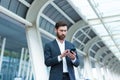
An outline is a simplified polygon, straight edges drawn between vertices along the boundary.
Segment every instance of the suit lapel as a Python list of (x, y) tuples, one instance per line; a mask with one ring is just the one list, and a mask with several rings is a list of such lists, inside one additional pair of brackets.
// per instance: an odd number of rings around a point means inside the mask
[(65, 41), (65, 50), (68, 49), (67, 41)]
[[(56, 40), (53, 41), (53, 42), (55, 49), (58, 53), (59, 55), (61, 53), (60, 49)], [(69, 49), (69, 47), (67, 41), (65, 41), (65, 50), (68, 49)]]
[(56, 40), (53, 41), (56, 52), (58, 52), (59, 55), (61, 52), (59, 48), (58, 44)]

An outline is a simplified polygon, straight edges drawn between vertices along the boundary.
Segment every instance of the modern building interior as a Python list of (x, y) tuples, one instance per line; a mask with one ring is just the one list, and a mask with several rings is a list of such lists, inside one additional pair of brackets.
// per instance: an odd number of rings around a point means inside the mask
[(120, 80), (120, 26), (120, 0), (0, 0), (0, 80), (48, 80), (50, 67), (46, 67), (44, 63), (44, 52), (43, 50), (46, 43), (55, 39), (56, 37), (54, 30), (54, 26), (57, 21), (64, 21), (66, 22), (68, 26), (68, 30), (67, 34), (66, 39), (74, 44), (76, 48), (80, 60), (80, 64), (77, 68), (73, 68), (76, 70), (75, 71), (76, 80)]

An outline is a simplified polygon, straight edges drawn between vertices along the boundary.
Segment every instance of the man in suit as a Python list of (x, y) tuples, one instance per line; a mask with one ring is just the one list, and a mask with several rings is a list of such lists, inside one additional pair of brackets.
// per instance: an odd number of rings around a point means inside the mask
[(67, 32), (67, 24), (61, 21), (60, 21), (56, 23), (55, 28), (56, 35), (56, 39), (50, 42), (45, 45), (44, 52), (45, 62), (46, 66), (51, 67), (50, 72), (49, 80), (75, 80), (74, 68), (72, 67), (75, 66), (75, 67), (79, 66), (79, 60), (77, 54), (77, 52), (75, 51), (70, 51), (71, 49), (75, 50), (75, 46), (71, 43), (65, 40), (65, 39)]

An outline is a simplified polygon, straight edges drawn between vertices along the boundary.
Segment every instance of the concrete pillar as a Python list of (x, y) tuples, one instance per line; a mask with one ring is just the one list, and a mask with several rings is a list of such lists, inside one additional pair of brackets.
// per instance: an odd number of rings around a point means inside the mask
[(106, 66), (103, 67), (103, 68), (105, 79), (105, 80), (109, 80), (109, 77), (108, 72)]
[(103, 74), (101, 72), (101, 68), (98, 62), (95, 62), (96, 70), (97, 73), (100, 73), (98, 74), (97, 75), (97, 80), (103, 80)]
[(30, 55), (31, 63), (32, 68), (34, 76), (34, 80), (48, 80), (47, 69), (44, 63), (44, 54), (43, 50), (42, 41), (40, 36), (39, 29), (38, 29), (34, 26), (32, 27), (26, 27), (26, 34), (28, 46)]
[(86, 80), (86, 78), (92, 80), (93, 80), (93, 77), (91, 64), (90, 60), (88, 56), (87, 55), (84, 59), (84, 67), (85, 75), (84, 73), (85, 77)]
[(113, 76), (110, 70), (108, 68), (108, 73), (110, 77), (110, 80), (114, 80)]
[(76, 67), (78, 68), (74, 67), (75, 72), (76, 80), (80, 80), (80, 73), (79, 70), (80, 72), (80, 68), (78, 67)]
[(113, 72), (110, 70), (112, 76), (112, 80), (115, 80), (114, 76), (114, 72)]

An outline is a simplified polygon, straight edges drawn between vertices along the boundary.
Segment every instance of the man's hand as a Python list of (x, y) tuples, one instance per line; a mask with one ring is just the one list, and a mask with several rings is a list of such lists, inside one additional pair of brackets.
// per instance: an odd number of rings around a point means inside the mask
[(69, 54), (68, 52), (70, 51), (68, 49), (64, 51), (60, 56), (61, 59)]
[(72, 51), (71, 53), (69, 50), (69, 54), (67, 56), (72, 60), (74, 60), (76, 57), (76, 53)]

